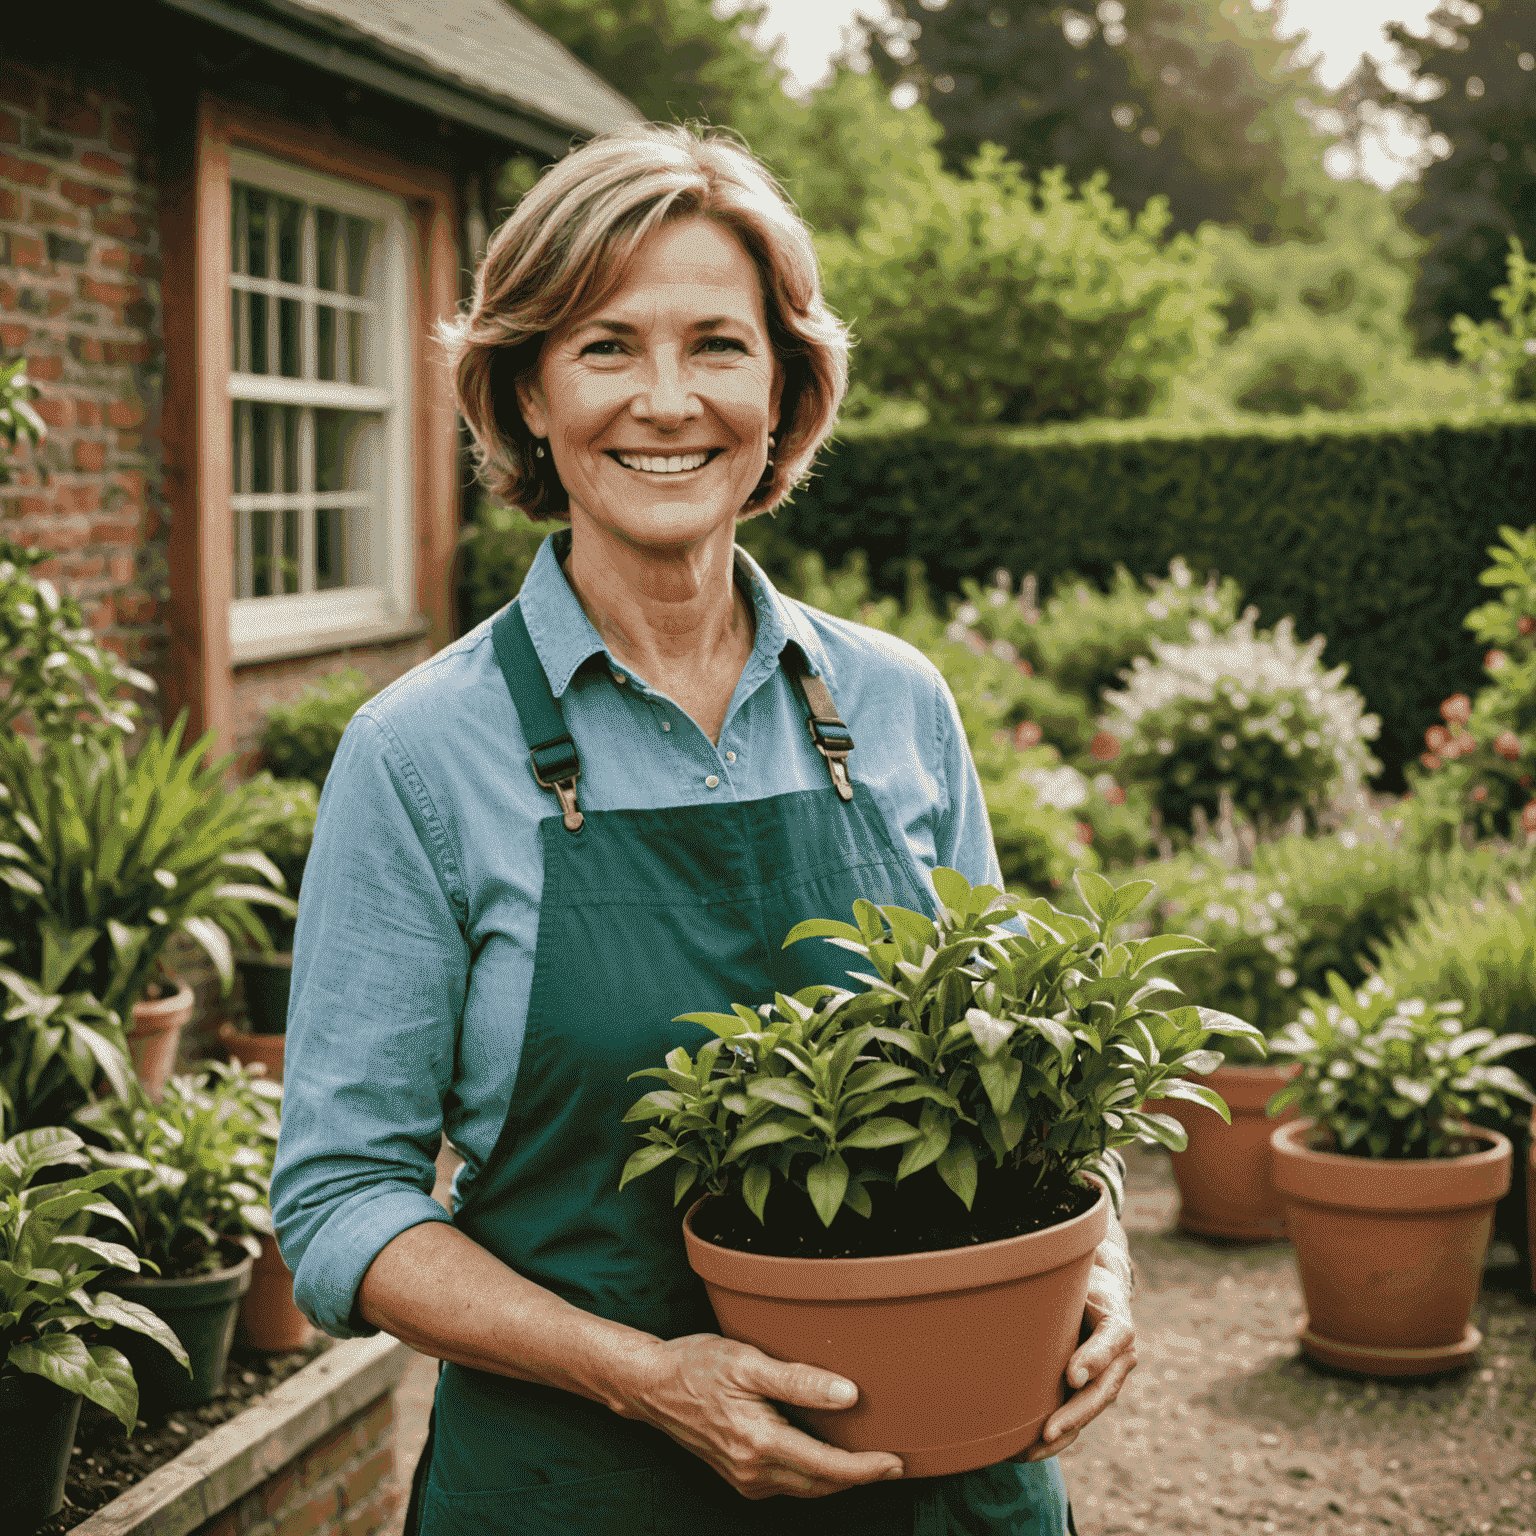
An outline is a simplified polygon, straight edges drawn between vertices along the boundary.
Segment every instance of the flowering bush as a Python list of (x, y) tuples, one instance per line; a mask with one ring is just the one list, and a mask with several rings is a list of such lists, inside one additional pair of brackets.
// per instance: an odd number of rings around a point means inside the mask
[(1134, 658), (1124, 691), (1105, 693), (1107, 728), (1124, 742), (1123, 770), (1128, 777), (1149, 783), (1160, 814), (1171, 824), (1189, 827), (1195, 807), (1214, 814), (1224, 789), (1247, 814), (1283, 820), (1299, 807), (1316, 814), (1325, 800), (1356, 789), (1381, 766), (1364, 745), (1379, 732), (1379, 719), (1366, 713), (1359, 691), (1343, 686), (1344, 665), (1325, 673), (1319, 663), (1323, 637), (1298, 646), (1288, 617), (1269, 635), (1255, 632), (1251, 608), (1224, 637), (1201, 620), (1189, 624), (1190, 644), (1151, 641), (1156, 661)]
[(1415, 796), (1426, 801), (1425, 819), (1445, 829), (1466, 823), (1485, 836), (1536, 833), (1536, 800), (1531, 796), (1536, 773), (1536, 526), (1522, 533), (1508, 525), (1500, 530), (1505, 544), (1489, 547), (1493, 564), (1479, 575), (1482, 584), (1502, 589), (1500, 597), (1467, 613), (1463, 623), (1487, 649), (1483, 664), (1488, 681), (1473, 700), (1464, 693), (1453, 694), (1440, 705), (1442, 720), (1425, 731), (1426, 749), (1409, 775)]

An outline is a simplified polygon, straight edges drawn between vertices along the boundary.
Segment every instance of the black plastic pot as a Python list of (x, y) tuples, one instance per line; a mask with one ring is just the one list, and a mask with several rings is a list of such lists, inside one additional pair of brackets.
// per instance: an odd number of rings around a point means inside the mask
[(292, 954), (274, 953), (247, 953), (237, 957), (237, 966), (242, 979), (250, 1033), (276, 1035), (285, 1034), (293, 963)]
[(238, 1264), (206, 1275), (169, 1279), (145, 1276), (114, 1282), (114, 1293), (148, 1307), (166, 1322), (187, 1350), (192, 1366), (191, 1378), (169, 1352), (146, 1336), (115, 1329), (113, 1343), (130, 1360), (140, 1388), (140, 1414), (203, 1404), (211, 1400), (221, 1385), (235, 1331), (240, 1299), (251, 1284), (253, 1259), (245, 1255)]
[(35, 1374), (0, 1374), (0, 1446), (4, 1446), (5, 1475), (0, 1480), (0, 1530), (18, 1536), (27, 1536), (62, 1507), (66, 1477), (82, 1398)]

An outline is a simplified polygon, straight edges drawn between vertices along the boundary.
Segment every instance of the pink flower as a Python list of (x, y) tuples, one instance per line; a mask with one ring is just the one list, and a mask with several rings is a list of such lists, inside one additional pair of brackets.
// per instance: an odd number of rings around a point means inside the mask
[(1536, 834), (1536, 800), (1532, 800), (1524, 807), (1521, 813), (1520, 822), (1522, 829), (1528, 834)]
[(1517, 631), (1521, 636), (1529, 635), (1536, 627), (1536, 619), (1529, 615), (1521, 615), (1517, 622)]
[(1444, 725), (1437, 724), (1428, 728), (1425, 733), (1426, 744), (1430, 751), (1437, 753), (1443, 751), (1452, 738)]
[(1511, 730), (1504, 730), (1496, 739), (1494, 743), (1494, 749), (1497, 754), (1509, 761), (1516, 761), (1521, 754), (1522, 746), (1519, 736)]
[(1126, 800), (1126, 790), (1118, 784), (1113, 784), (1105, 793), (1105, 801), (1112, 805), (1123, 805)]
[(1087, 822), (1077, 821), (1076, 826), (1076, 839), (1078, 843), (1084, 846), (1091, 844), (1093, 837), (1093, 829)]
[(1024, 676), (1031, 677), (1034, 675), (1032, 666), (1028, 661), (1021, 658), (1015, 662), (1016, 669)]
[(1494, 647), (1486, 653), (1484, 660), (1484, 668), (1491, 673), (1499, 671), (1506, 665), (1507, 659), (1505, 652)]
[(1095, 733), (1090, 744), (1090, 753), (1097, 761), (1106, 762), (1112, 761), (1120, 755), (1121, 749), (1120, 739), (1114, 733), (1102, 730)]
[(1022, 751), (1037, 745), (1042, 739), (1042, 728), (1034, 721), (1023, 721), (1014, 729), (1013, 740), (1015, 748)]
[(1440, 709), (1443, 719), (1452, 724), (1464, 724), (1470, 719), (1471, 709), (1471, 701), (1465, 693), (1456, 693), (1441, 703)]
[(1471, 792), (1471, 799), (1476, 803), (1480, 803), (1487, 799), (1488, 793), (1487, 785), (1479, 784), (1474, 787)]
[(1425, 768), (1433, 771), (1442, 766), (1442, 759), (1434, 753), (1426, 752), (1420, 755), (1420, 760)]

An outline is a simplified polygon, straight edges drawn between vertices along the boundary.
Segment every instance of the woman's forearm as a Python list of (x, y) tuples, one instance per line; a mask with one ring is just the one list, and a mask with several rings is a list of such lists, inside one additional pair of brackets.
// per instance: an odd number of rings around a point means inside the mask
[(585, 1312), (514, 1271), (453, 1226), (435, 1220), (400, 1232), (374, 1259), (359, 1289), (359, 1307), (365, 1320), (423, 1353), (460, 1365), (575, 1392), (624, 1415), (632, 1417), (657, 1341), (654, 1336)]

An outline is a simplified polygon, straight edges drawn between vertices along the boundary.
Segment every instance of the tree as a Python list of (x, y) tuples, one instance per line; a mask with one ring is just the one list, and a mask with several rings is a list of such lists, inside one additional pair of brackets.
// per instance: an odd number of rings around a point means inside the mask
[(1430, 16), (1428, 34), (1420, 39), (1397, 24), (1388, 29), (1410, 78), (1395, 90), (1368, 64), (1349, 81), (1345, 98), (1351, 106), (1345, 141), (1356, 147), (1384, 109), (1416, 117), (1424, 144), (1418, 195), (1406, 213), (1408, 223), (1429, 241), (1409, 319), (1423, 345), (1450, 356), (1453, 352), (1452, 319), (1463, 313), (1475, 322), (1493, 320), (1499, 312), (1493, 292), (1503, 278), (1511, 235), (1536, 250), (1536, 41), (1529, 0), (1447, 0)]
[(1136, 209), (1156, 193), (1168, 197), (1176, 228), (1192, 229), (1205, 220), (1240, 224), (1262, 241), (1315, 232), (1312, 202), (1320, 176), (1311, 130), (1295, 107), (1305, 102), (1306, 76), (1286, 68), (1292, 47), (1274, 36), (1272, 13), (1256, 11), (1244, 0), (1101, 0), (1091, 15), (1051, 0), (952, 0), (931, 11), (919, 0), (891, 0), (896, 23), (882, 30), (871, 22), (871, 59), (888, 83), (917, 88), (945, 132), (941, 150), (952, 169), (966, 162), (986, 140), (1000, 144), (1033, 174), (1059, 163), (1076, 182), (1102, 168), (1114, 199)]

